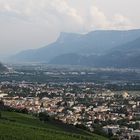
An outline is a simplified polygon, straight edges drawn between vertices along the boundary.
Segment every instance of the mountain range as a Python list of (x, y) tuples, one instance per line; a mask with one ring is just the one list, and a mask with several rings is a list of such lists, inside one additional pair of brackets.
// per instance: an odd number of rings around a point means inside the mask
[(140, 53), (140, 29), (135, 29), (137, 30), (127, 30), (123, 31), (117, 30), (105, 30), (93, 31), (86, 34), (65, 33), (61, 33), (57, 40), (53, 43), (46, 46), (45, 47), (34, 50), (27, 50), (19, 53), (9, 58), (15, 61), (32, 62), (43, 62), (51, 64), (64, 65), (83, 65), (99, 67), (140, 67), (140, 61), (139, 63)]

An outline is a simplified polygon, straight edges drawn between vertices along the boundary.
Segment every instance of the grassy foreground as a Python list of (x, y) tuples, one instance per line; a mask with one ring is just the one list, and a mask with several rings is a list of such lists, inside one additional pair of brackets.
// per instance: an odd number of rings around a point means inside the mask
[(107, 140), (107, 139), (101, 136), (89, 133), (83, 130), (80, 130), (73, 127), (71, 128), (66, 128), (63, 126), (56, 124), (56, 125), (49, 122), (47, 123), (42, 123), (41, 121), (34, 117), (29, 115), (19, 113), (2, 111), (2, 113), (1, 111), (2, 116), (0, 119), (0, 140)]

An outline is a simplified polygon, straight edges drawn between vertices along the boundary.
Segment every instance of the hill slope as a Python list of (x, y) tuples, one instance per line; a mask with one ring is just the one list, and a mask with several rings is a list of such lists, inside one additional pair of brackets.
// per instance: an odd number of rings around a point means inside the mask
[(29, 115), (22, 114), (13, 112), (4, 112), (3, 110), (2, 114), (2, 118), (0, 118), (0, 139), (5, 140), (27, 140), (54, 140), (52, 139), (59, 140), (90, 140), (94, 139), (99, 140), (106, 140), (106, 138), (96, 135), (90, 134), (87, 132), (73, 128), (75, 132), (75, 133), (72, 132), (68, 130), (61, 126), (59, 126), (49, 123), (43, 123), (41, 122), (36, 118)]

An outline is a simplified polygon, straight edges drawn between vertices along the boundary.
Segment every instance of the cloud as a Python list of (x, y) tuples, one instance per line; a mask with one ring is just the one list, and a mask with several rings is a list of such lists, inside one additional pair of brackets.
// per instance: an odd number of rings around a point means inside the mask
[(120, 14), (115, 14), (113, 18), (112, 23), (113, 25), (112, 26), (117, 29), (130, 29), (134, 28), (134, 26), (130, 20), (126, 17)]
[(98, 28), (105, 29), (103, 28), (108, 28), (109, 22), (107, 18), (103, 12), (99, 10), (96, 6), (91, 6), (90, 10), (88, 16), (89, 14), (89, 21), (88, 21), (90, 25), (88, 26), (93, 29), (96, 28), (94, 29)]
[(110, 21), (107, 17), (98, 7), (90, 5), (89, 8), (91, 10), (87, 10), (85, 14), (82, 14), (82, 12), (77, 10), (77, 9), (69, 5), (67, 0), (51, 0), (53, 1), (47, 0), (12, 0), (12, 2), (9, 0), (0, 0), (0, 13), (6, 16), (9, 16), (9, 18), (18, 18), (21, 20), (26, 20), (26, 22), (29, 22), (35, 24), (46, 24), (46, 26), (56, 27), (57, 28), (62, 31), (73, 31), (73, 32), (86, 30), (103, 29), (110, 29), (114, 28), (118, 29), (123, 27), (126, 28), (130, 27), (130, 23), (128, 19), (122, 15), (118, 14), (114, 15)]
[(83, 23), (82, 18), (78, 13), (77, 10), (69, 6), (66, 0), (51, 0), (53, 1), (47, 0), (39, 0), (41, 1), (35, 0), (14, 0), (11, 2), (8, 0), (1, 0), (0, 3), (0, 11), (2, 15), (9, 16), (8, 18), (12, 18), (10, 19), (13, 20), (13, 18), (19, 18), (20, 20), (24, 20), (33, 24), (45, 24), (48, 26), (54, 26), (58, 28), (60, 29), (58, 30), (67, 30), (68, 28), (73, 31), (77, 28), (75, 27), (78, 26)]
[(113, 15), (111, 19), (106, 16), (104, 12), (101, 11), (98, 7), (94, 6), (93, 5), (90, 9), (90, 11), (88, 15), (89, 17), (87, 21), (88, 21), (85, 26), (87, 26), (88, 31), (89, 30), (100, 29), (115, 29), (113, 30), (118, 29), (129, 29), (134, 28), (134, 27), (128, 18), (120, 14), (117, 14)]

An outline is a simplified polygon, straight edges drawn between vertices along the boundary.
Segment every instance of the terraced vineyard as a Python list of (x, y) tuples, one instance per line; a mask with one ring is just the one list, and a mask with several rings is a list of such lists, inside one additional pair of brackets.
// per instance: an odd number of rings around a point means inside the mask
[(93, 134), (89, 133), (85, 131), (74, 128), (74, 130), (73, 130), (75, 133), (61, 126), (55, 125), (48, 122), (49, 123), (43, 123), (41, 122), (36, 118), (29, 115), (12, 112), (4, 112), (4, 111), (0, 114), (2, 114), (2, 116), (0, 120), (0, 140), (106, 140), (106, 138)]

